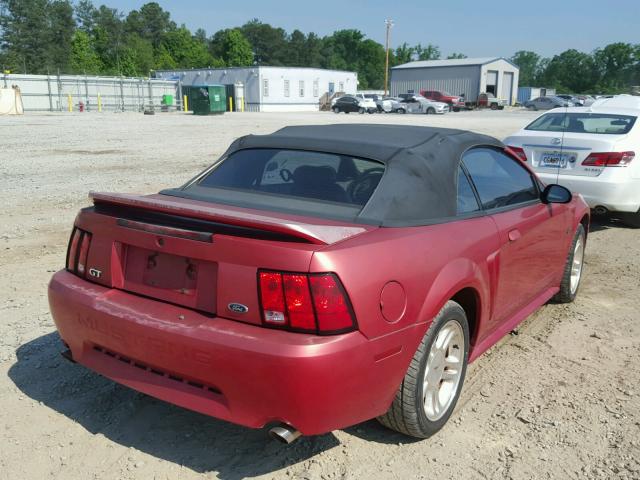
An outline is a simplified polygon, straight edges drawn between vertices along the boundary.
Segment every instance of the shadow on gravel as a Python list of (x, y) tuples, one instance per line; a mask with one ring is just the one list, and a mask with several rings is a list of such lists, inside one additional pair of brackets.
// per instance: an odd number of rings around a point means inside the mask
[(624, 229), (629, 229), (633, 230), (634, 228), (627, 225), (621, 220), (612, 216), (611, 214), (607, 214), (603, 215), (594, 215), (591, 217), (590, 232), (596, 232), (613, 228)]
[[(217, 472), (221, 479), (235, 480), (266, 474), (304, 461), (319, 453), (337, 446), (339, 442), (333, 434), (302, 438), (290, 446), (284, 446), (270, 439), (264, 431), (244, 428), (165, 403), (121, 386), (61, 357), (62, 346), (56, 333), (49, 333), (17, 348), (17, 362), (9, 369), (9, 377), (24, 394), (78, 423), (93, 434), (101, 434), (113, 442), (189, 468), (197, 472)], [(382, 436), (375, 428), (365, 423), (360, 429), (377, 438)]]

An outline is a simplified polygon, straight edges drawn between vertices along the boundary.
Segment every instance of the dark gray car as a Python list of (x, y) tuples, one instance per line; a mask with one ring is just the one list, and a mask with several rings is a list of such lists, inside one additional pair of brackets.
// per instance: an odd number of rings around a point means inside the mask
[(569, 107), (574, 106), (572, 102), (555, 96), (544, 96), (535, 98), (524, 103), (524, 107), (536, 110), (548, 110), (560, 107)]

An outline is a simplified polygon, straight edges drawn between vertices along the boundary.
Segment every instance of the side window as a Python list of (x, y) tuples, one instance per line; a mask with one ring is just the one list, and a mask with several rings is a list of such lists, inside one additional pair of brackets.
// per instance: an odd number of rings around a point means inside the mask
[(457, 204), (457, 212), (459, 215), (474, 212), (480, 210), (480, 207), (472, 187), (467, 176), (461, 166), (458, 170), (458, 181)]
[(498, 150), (490, 148), (474, 148), (463, 155), (463, 162), (469, 173), (479, 195), (483, 208), (491, 209), (526, 203), (539, 199), (539, 195), (537, 185), (529, 172), (515, 160)]

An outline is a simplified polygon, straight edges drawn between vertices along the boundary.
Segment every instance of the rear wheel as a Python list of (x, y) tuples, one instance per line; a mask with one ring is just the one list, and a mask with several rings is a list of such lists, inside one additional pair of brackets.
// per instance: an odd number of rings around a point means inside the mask
[(491, 103), (490, 108), (492, 110), (496, 110), (498, 109), (498, 105), (495, 103)]
[(340, 108), (338, 107), (333, 107), (333, 112), (337, 114), (341, 113), (340, 112)]
[(360, 107), (358, 111), (360, 114), (364, 114), (366, 110), (364, 109), (366, 108)]
[(395, 111), (395, 112), (401, 114), (405, 114), (406, 112), (406, 110), (402, 108), (400, 108)]
[(571, 246), (563, 274), (562, 280), (560, 286), (560, 291), (554, 296), (553, 300), (557, 303), (572, 303), (576, 298), (582, 276), (584, 260), (584, 253), (586, 242), (586, 231), (581, 223), (577, 229)]
[(407, 435), (419, 438), (428, 438), (441, 429), (449, 419), (459, 397), (467, 367), (469, 339), (469, 329), (465, 312), (459, 304), (449, 300), (433, 321), (415, 353), (408, 370), (397, 392), (390, 409), (377, 419), (385, 426)]

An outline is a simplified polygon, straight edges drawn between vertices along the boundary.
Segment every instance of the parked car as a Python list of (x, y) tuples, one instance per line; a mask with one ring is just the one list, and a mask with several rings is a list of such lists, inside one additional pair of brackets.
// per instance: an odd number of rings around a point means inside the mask
[(491, 93), (482, 93), (478, 95), (477, 106), (483, 108), (489, 108), (493, 110), (498, 110), (498, 109), (502, 110), (507, 105), (507, 101), (503, 99), (498, 99)]
[[(80, 209), (71, 235), (65, 269), (54, 274), (48, 289), (51, 312), (65, 349), (64, 356), (126, 386), (177, 405), (252, 428), (268, 427), (272, 435), (287, 443), (302, 435), (320, 434), (378, 417), (382, 424), (412, 437), (428, 437), (443, 427), (456, 405), (468, 365), (546, 301), (570, 302), (577, 297), (590, 212), (583, 200), (559, 185), (544, 186), (526, 164), (495, 138), (459, 130), (393, 125), (328, 125), (287, 127), (269, 135), (247, 135), (235, 141), (219, 161), (182, 186), (151, 195), (92, 193), (93, 207)], [(66, 395), (77, 395), (78, 383)]]
[(390, 113), (396, 113), (397, 109), (399, 108), (401, 103), (403, 99), (398, 97), (386, 96), (388, 97), (383, 97), (376, 102), (377, 107), (379, 112)]
[(419, 94), (428, 99), (433, 101), (442, 102), (448, 104), (450, 109), (456, 112), (466, 107), (465, 101), (463, 96), (453, 95), (445, 91), (431, 90), (421, 90)]
[(373, 113), (378, 110), (376, 104), (370, 99), (357, 98), (354, 96), (347, 95), (337, 99), (332, 106), (332, 111), (337, 114), (338, 113), (343, 112), (347, 114), (352, 112), (365, 113)]
[(583, 106), (583, 102), (577, 97), (573, 95), (567, 94), (556, 94), (555, 96), (562, 99), (566, 100), (572, 104), (574, 106)]
[(525, 102), (524, 105), (527, 108), (535, 110), (548, 110), (560, 107), (572, 107), (573, 105), (570, 101), (554, 96), (541, 96)]
[(637, 120), (640, 113), (640, 98), (636, 102), (636, 108), (629, 108), (628, 102), (613, 98), (598, 101), (590, 107), (548, 112), (542, 115), (521, 130), (505, 139), (505, 143), (516, 149), (522, 160), (527, 162), (543, 181), (558, 183), (582, 195), (591, 208), (598, 213), (614, 212), (630, 225), (640, 228), (640, 162), (635, 157), (640, 150), (640, 126)]
[(435, 102), (427, 99), (419, 95), (414, 95), (404, 99), (399, 103), (395, 109), (395, 113), (429, 114), (443, 114), (449, 112), (449, 107), (446, 103), (440, 102)]

